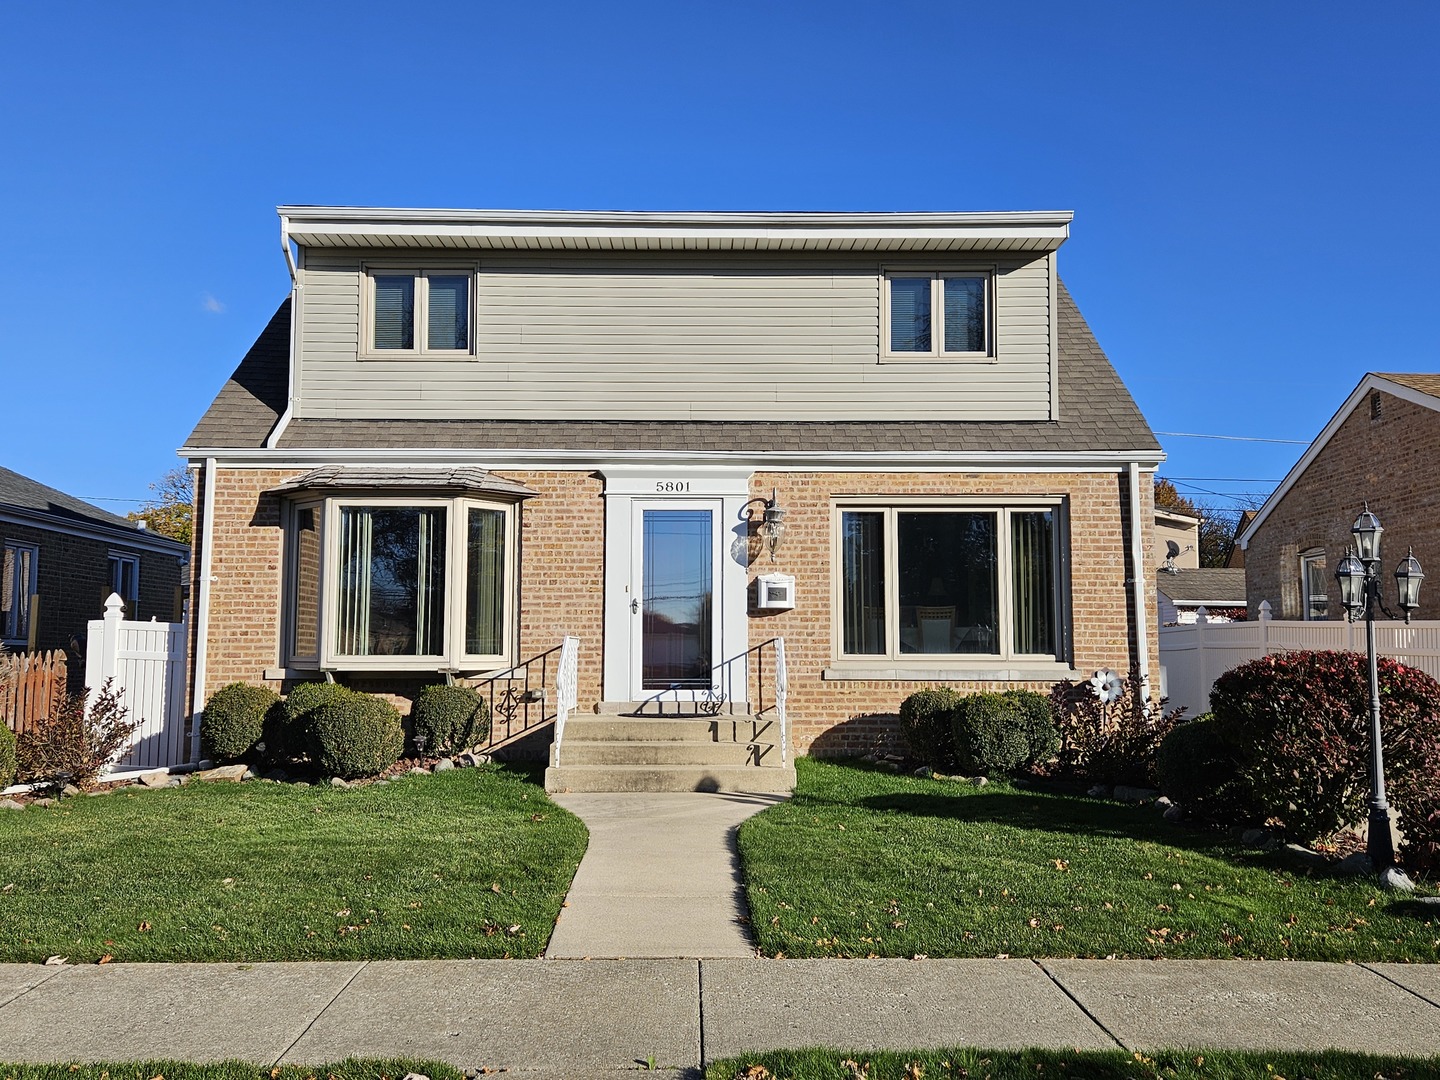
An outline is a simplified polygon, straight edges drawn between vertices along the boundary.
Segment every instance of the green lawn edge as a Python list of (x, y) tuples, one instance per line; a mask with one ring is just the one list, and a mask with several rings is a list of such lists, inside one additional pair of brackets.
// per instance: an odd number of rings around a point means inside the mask
[(54, 808), (0, 812), (0, 962), (36, 963), (60, 955), (72, 962), (239, 962), (536, 957), (542, 955), (589, 839), (584, 823), (546, 797), (532, 769), (497, 765), (401, 778), (352, 788), (267, 782), (209, 783), (63, 799)]
[(1165, 822), (1154, 809), (992, 781), (985, 786), (901, 775), (846, 763), (800, 758), (794, 797), (741, 823), (737, 840), (754, 933), (761, 953), (771, 957), (1093, 958), (1277, 959), (1346, 962), (1435, 962), (1440, 959), (1440, 909), (1402, 893), (1386, 892), (1371, 879), (1305, 874), (1217, 832), (1186, 828)]
[(0, 1064), (0, 1080), (156, 1080), (161, 1077), (165, 1080), (400, 1080), (408, 1074), (417, 1073), (435, 1080), (465, 1080), (465, 1072), (443, 1062), (417, 1059), (373, 1059), (351, 1058), (339, 1062), (314, 1065), (265, 1066), (234, 1060), (209, 1063), (195, 1063), (164, 1059), (122, 1062), (10, 1063)]
[(1004, 1050), (961, 1048), (908, 1052), (858, 1052), (814, 1048), (737, 1056), (712, 1062), (704, 1069), (705, 1080), (981, 1080), (1034, 1080), (1061, 1076), (1094, 1080), (1287, 1080), (1437, 1080), (1440, 1076), (1440, 1056), (1417, 1058), (1335, 1051), (1238, 1051), (1198, 1049), (1151, 1052), (1059, 1050), (1040, 1049)]

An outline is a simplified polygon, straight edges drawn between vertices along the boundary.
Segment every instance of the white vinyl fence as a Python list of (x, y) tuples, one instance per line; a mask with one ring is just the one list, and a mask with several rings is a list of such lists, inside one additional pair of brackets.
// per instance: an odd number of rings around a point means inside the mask
[(95, 691), (111, 677), (127, 710), (127, 719), (138, 724), (129, 749), (111, 767), (116, 770), (162, 768), (186, 763), (188, 757), (184, 737), (185, 717), (186, 623), (124, 621), (122, 600), (113, 592), (106, 602), (104, 618), (88, 623), (85, 685)]
[[(1270, 654), (1288, 650), (1345, 650), (1365, 652), (1365, 624), (1345, 621), (1279, 621), (1268, 618), (1269, 603), (1263, 603), (1259, 622), (1208, 623), (1203, 619), (1192, 625), (1163, 627), (1158, 631), (1163, 693), (1169, 697), (1169, 706), (1184, 706), (1191, 717), (1209, 710), (1209, 693), (1217, 677), (1243, 663)], [(1440, 678), (1440, 621), (1397, 622), (1378, 619), (1375, 624), (1377, 655), (1389, 657)]]

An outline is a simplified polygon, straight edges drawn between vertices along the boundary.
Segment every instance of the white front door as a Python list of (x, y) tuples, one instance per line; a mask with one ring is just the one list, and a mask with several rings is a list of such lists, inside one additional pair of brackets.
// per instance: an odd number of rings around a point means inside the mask
[(720, 596), (724, 539), (720, 532), (723, 500), (633, 500), (631, 591), (631, 683), (638, 701), (658, 695), (684, 700), (713, 698), (721, 689), (720, 671), (723, 612)]

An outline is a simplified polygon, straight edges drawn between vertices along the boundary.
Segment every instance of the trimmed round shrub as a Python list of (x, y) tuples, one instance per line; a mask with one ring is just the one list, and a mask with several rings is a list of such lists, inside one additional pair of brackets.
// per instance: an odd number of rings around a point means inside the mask
[(977, 693), (961, 699), (953, 712), (953, 735), (956, 766), (962, 773), (980, 775), (1012, 772), (1026, 762), (1030, 749), (1030, 744), (1024, 729), (1023, 709), (1013, 698), (1001, 693)]
[(1061, 742), (1048, 695), (1029, 690), (1015, 689), (1006, 692), (1004, 696), (1014, 702), (1018, 710), (1017, 720), (1028, 747), (1025, 760), (1021, 764), (1027, 767), (1042, 766), (1055, 759), (1060, 750)]
[(17, 742), (16, 737), (6, 724), (0, 723), (0, 789), (4, 789), (15, 782), (17, 769), (16, 746)]
[(396, 763), (403, 749), (405, 738), (397, 709), (387, 701), (375, 696), (355, 691), (348, 691), (342, 696), (336, 694), (310, 712), (309, 731), (313, 762), (323, 774), (348, 779), (377, 775)]
[(410, 715), (413, 728), (412, 735), (417, 747), (423, 745), (426, 751), (447, 754), (466, 749), (485, 739), (489, 735), (490, 721), (488, 706), (483, 696), (472, 688), (456, 685), (440, 684), (424, 687), (416, 699)]
[(200, 730), (203, 756), (218, 762), (233, 762), (252, 756), (258, 743), (263, 739), (266, 715), (279, 704), (280, 698), (275, 692), (265, 687), (236, 682), (225, 686), (215, 692), (206, 703), (202, 714)]
[(1208, 713), (1176, 725), (1161, 741), (1156, 756), (1156, 768), (1161, 791), (1184, 808), (1191, 816), (1224, 826), (1249, 825), (1261, 816), (1254, 806), (1254, 800), (1238, 772), (1238, 747), (1231, 729), (1212, 714)]
[(964, 696), (952, 689), (944, 687), (917, 691), (904, 699), (899, 708), (900, 725), (915, 759), (942, 770), (952, 768), (954, 763), (953, 727), (955, 710)]
[(313, 713), (323, 704), (344, 699), (355, 692), (337, 683), (314, 682), (300, 684), (292, 688), (280, 708), (267, 715), (264, 738), (268, 758), (278, 762), (286, 762), (310, 752), (310, 730)]
[[(1235, 740), (1239, 773), (1254, 796), (1257, 810), (1284, 823), (1288, 838), (1305, 843), (1330, 836), (1344, 826), (1366, 821), (1369, 790), (1369, 694), (1366, 656), (1356, 652), (1298, 651), (1263, 657), (1231, 670), (1217, 679), (1211, 694), (1212, 711)], [(1410, 821), (1423, 822), (1425, 801), (1440, 783), (1440, 682), (1423, 672), (1382, 657), (1377, 661), (1387, 792), (1405, 830)]]

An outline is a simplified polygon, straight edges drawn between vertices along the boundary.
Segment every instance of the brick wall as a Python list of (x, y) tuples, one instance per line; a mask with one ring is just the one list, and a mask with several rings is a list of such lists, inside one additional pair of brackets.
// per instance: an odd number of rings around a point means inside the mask
[[(1325, 549), (1330, 620), (1344, 617), (1333, 572), (1351, 538), (1350, 527), (1366, 501), (1385, 527), (1381, 547), (1384, 600), (1392, 609), (1395, 605), (1394, 570), (1411, 545), (1427, 574), (1440, 573), (1440, 462), (1435, 453), (1440, 444), (1440, 413), (1379, 391), (1378, 417), (1373, 415), (1371, 399), (1363, 399), (1259, 528), (1245, 553), (1246, 587), (1250, 618), (1256, 618), (1261, 600), (1269, 600), (1274, 619), (1303, 619), (1299, 555), (1311, 548)], [(1430, 583), (1421, 589), (1419, 619), (1440, 619), (1440, 588)]]
[[(838, 495), (1021, 496), (1056, 495), (1068, 498), (1074, 666), (1085, 676), (1100, 666), (1128, 672), (1134, 631), (1129, 588), (1128, 483), (1121, 474), (951, 474), (765, 473), (754, 476), (751, 489), (758, 498), (778, 487), (780, 503), (788, 512), (786, 538), (773, 569), (796, 576), (798, 604), (792, 612), (750, 613), (749, 640), (753, 646), (781, 634), (787, 641), (794, 744), (799, 752), (840, 753), (862, 750), (895, 736), (894, 714), (904, 696), (929, 683), (908, 681), (823, 680), (820, 673), (831, 664), (831, 497)], [(600, 698), (603, 663), (604, 482), (590, 472), (518, 471), (505, 474), (540, 493), (525, 503), (522, 515), (522, 600), (518, 657), (523, 659), (555, 646), (566, 633), (580, 637), (579, 700), (582, 710)], [(263, 493), (294, 475), (295, 470), (221, 470), (217, 477), (206, 694), (232, 680), (261, 683), (266, 669), (279, 666), (282, 548), (278, 499)], [(371, 677), (346, 680), (359, 687), (405, 696), (434, 678)], [(1153, 575), (1146, 573), (1152, 670), (1158, 668)], [(1153, 520), (1150, 475), (1141, 484), (1146, 553)], [(750, 567), (752, 578), (773, 568), (765, 556)], [(978, 688), (985, 684), (948, 681), (949, 685)], [(1047, 690), (1054, 677), (1033, 684)], [(203, 508), (203, 489), (197, 492), (197, 508)]]

